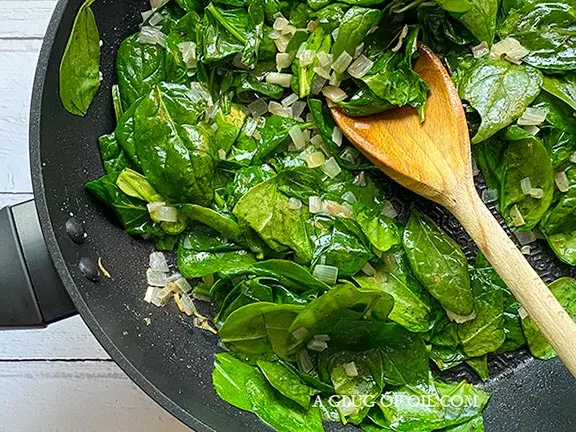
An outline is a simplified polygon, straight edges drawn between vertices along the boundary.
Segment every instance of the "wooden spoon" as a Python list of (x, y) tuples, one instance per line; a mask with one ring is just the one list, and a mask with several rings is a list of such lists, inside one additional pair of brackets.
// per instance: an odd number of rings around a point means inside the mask
[(405, 187), (444, 206), (455, 215), (524, 308), (533, 319), (570, 371), (576, 378), (576, 325), (545, 284), (523, 256), (479, 197), (474, 185), (471, 160), (471, 148), (466, 118), (459, 95), (448, 73), (439, 59), (426, 46), (420, 45), (415, 70), (430, 87), (425, 124), (420, 123), (416, 110), (408, 106), (365, 118), (350, 118), (337, 108), (331, 108), (333, 117), (345, 136), (377, 166), (390, 177)]

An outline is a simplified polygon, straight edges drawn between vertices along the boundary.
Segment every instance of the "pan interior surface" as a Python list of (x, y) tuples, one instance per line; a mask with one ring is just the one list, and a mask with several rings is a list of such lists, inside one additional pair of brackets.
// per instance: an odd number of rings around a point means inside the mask
[[(114, 60), (117, 49), (123, 39), (137, 30), (141, 11), (150, 8), (147, 0), (99, 0), (92, 5), (103, 43), (101, 70), (103, 74), (102, 86), (85, 118), (70, 115), (61, 105), (58, 93), (58, 72), (60, 61), (77, 11), (84, 0), (61, 0), (52, 19), (40, 57), (32, 103), (30, 140), (34, 190), (43, 231), (53, 259), (66, 288), (89, 327), (104, 347), (133, 380), (166, 409), (196, 431), (264, 431), (270, 429), (250, 414), (241, 412), (219, 399), (212, 387), (211, 374), (214, 353), (218, 350), (216, 336), (195, 328), (190, 318), (182, 316), (173, 304), (159, 309), (142, 301), (146, 288), (145, 273), (153, 244), (128, 236), (115, 221), (113, 216), (84, 189), (83, 184), (104, 174), (96, 138), (113, 130), (115, 123), (111, 97), (111, 87), (115, 81)], [(521, 430), (525, 432), (554, 430), (559, 432), (576, 430), (576, 383), (559, 361), (542, 362), (531, 359), (525, 352), (492, 359), (491, 366), (495, 378), (484, 387), (494, 395), (486, 413), (487, 431)], [(476, 250), (457, 222), (441, 208), (417, 198), (391, 182), (387, 187), (395, 204), (405, 204), (400, 216), (406, 218), (407, 205), (414, 200), (457, 240), (470, 258)], [(532, 263), (547, 282), (563, 275), (574, 275), (570, 268), (559, 264), (546, 249), (540, 246), (532, 258)], [(100, 258), (112, 277), (96, 283), (88, 281), (78, 269), (80, 257)], [(72, 215), (83, 221), (89, 238), (83, 245), (74, 244), (66, 234), (65, 222)], [(326, 431), (349, 430), (356, 429), (330, 423)], [(469, 377), (466, 369), (457, 369), (451, 377)]]

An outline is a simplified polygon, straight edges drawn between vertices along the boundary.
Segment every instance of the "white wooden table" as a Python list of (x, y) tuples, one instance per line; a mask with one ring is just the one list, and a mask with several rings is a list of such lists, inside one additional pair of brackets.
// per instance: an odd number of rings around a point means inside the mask
[[(47, 330), (33, 330), (0, 332), (0, 432), (70, 432), (153, 431), (172, 432), (189, 430), (154, 402), (131, 382), (100, 346), (78, 316), (50, 326)], [(36, 63), (43, 35), (57, 0), (0, 0), (0, 208), (32, 198), (28, 156), (28, 122), (30, 98)]]

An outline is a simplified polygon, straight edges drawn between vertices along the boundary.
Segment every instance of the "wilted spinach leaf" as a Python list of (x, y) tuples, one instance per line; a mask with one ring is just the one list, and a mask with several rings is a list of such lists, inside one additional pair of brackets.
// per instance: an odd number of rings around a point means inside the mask
[[(472, 5), (471, 8), (458, 18), (470, 31), (479, 41), (486, 41), (490, 46), (495, 38), (498, 14), (499, 0), (471, 0)], [(469, 3), (466, 1), (461, 1), (457, 3)]]
[(80, 8), (76, 17), (61, 61), (59, 75), (59, 90), (61, 102), (70, 113), (80, 116), (85, 116), (90, 105), (100, 86), (100, 36), (93, 12), (90, 7), (95, 0), (86, 0)]
[(455, 241), (446, 235), (430, 218), (413, 208), (404, 233), (403, 243), (411, 268), (427, 290), (441, 303), (444, 308), (458, 315), (467, 316), (473, 312), (473, 298), (471, 290), (466, 258), (462, 251)]

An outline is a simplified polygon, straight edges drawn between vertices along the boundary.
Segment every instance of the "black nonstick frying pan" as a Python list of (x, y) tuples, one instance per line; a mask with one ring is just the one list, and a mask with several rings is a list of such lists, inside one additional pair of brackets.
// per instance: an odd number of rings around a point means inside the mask
[[(102, 345), (131, 378), (162, 406), (196, 431), (263, 431), (269, 429), (250, 414), (240, 412), (219, 399), (212, 388), (211, 373), (214, 353), (218, 350), (216, 337), (194, 327), (190, 319), (179, 314), (173, 304), (160, 310), (142, 301), (146, 287), (145, 273), (152, 244), (129, 236), (116, 224), (113, 215), (84, 190), (83, 183), (103, 174), (96, 138), (115, 128), (110, 92), (115, 76), (113, 64), (117, 48), (123, 39), (137, 30), (141, 11), (149, 8), (147, 0), (99, 0), (92, 6), (103, 40), (102, 65), (103, 81), (101, 90), (85, 118), (76, 117), (66, 112), (60, 102), (58, 92), (58, 72), (60, 60), (77, 11), (84, 0), (60, 0), (48, 29), (40, 56), (33, 95), (30, 131), (31, 162), (35, 201), (0, 210), (0, 327), (41, 326), (78, 312)], [(483, 386), (493, 395), (485, 416), (487, 431), (558, 432), (576, 432), (576, 382), (559, 361), (542, 362), (532, 359), (525, 351), (490, 359), (493, 379)], [(545, 246), (540, 245), (531, 262), (548, 282), (562, 275), (575, 275), (573, 270), (555, 260)], [(460, 242), (470, 257), (475, 253), (469, 239), (452, 217), (432, 204), (420, 201), (420, 205)], [(95, 282), (88, 280), (80, 270), (79, 263), (82, 258), (101, 259), (112, 276)], [(71, 215), (83, 222), (88, 236), (84, 244), (73, 243), (64, 226)], [(397, 186), (389, 184), (389, 193), (405, 202), (417, 199)], [(455, 370), (450, 377), (475, 379), (463, 368)], [(338, 425), (329, 425), (327, 431), (355, 430)]]

